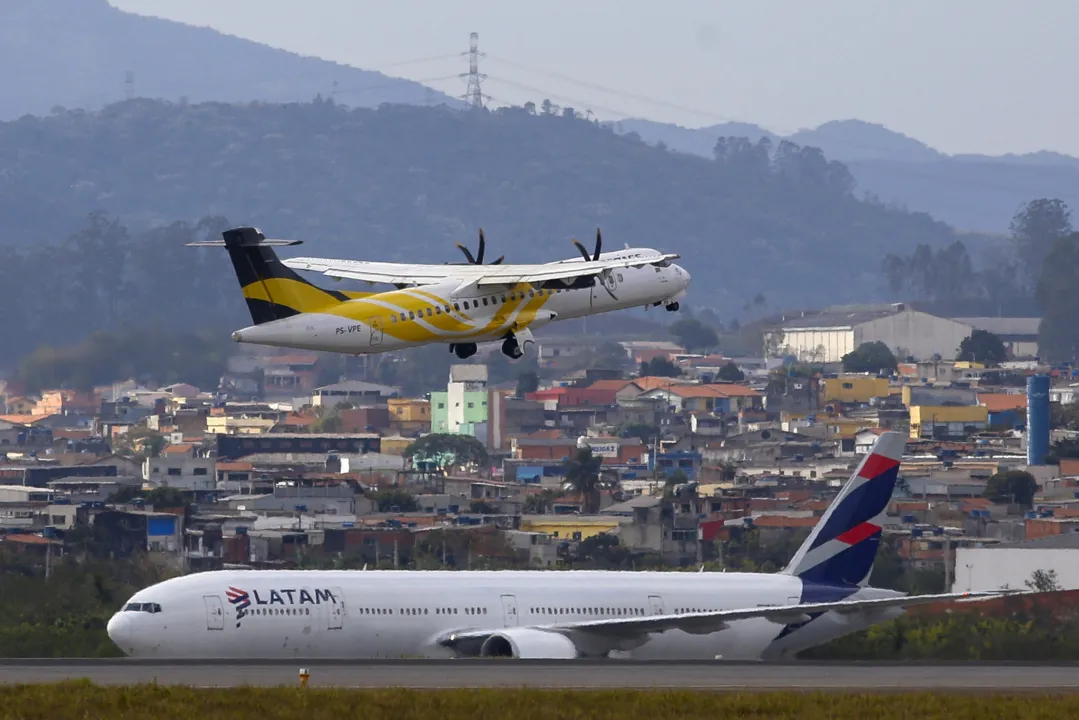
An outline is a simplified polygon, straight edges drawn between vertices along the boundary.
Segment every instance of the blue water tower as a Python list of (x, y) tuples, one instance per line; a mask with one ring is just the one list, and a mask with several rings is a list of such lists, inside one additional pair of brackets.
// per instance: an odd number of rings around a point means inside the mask
[(1027, 381), (1027, 465), (1044, 465), (1049, 449), (1050, 427), (1050, 408), (1049, 397), (1050, 379), (1048, 375), (1040, 374), (1029, 377)]

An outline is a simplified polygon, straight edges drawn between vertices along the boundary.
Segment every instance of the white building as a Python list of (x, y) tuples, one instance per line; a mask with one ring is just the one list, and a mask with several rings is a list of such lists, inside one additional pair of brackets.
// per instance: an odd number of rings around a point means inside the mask
[(1060, 589), (1065, 590), (1079, 589), (1079, 531), (1015, 543), (1002, 543), (991, 547), (971, 548), (957, 548), (955, 556), (954, 579), (951, 591), (956, 592), (997, 590), (1006, 587), (1011, 589), (1024, 590), (1036, 571), (1055, 572), (1055, 579)]
[(943, 358), (954, 358), (959, 345), (973, 330), (971, 325), (909, 309), (902, 302), (885, 305), (853, 306), (834, 306), (817, 313), (804, 313), (800, 316), (786, 318), (765, 335), (765, 356), (770, 357), (792, 355), (802, 362), (835, 363), (864, 343), (879, 341), (888, 346), (900, 361), (910, 356), (920, 360), (939, 355)]
[(386, 398), (400, 396), (400, 388), (360, 381), (346, 381), (330, 385), (316, 388), (311, 399), (311, 404), (316, 407), (320, 406), (333, 407), (341, 403), (346, 403), (356, 406), (384, 403)]
[(168, 487), (186, 491), (212, 491), (216, 489), (215, 459), (194, 457), (188, 455), (174, 456), (164, 456), (146, 459), (143, 468), (143, 477), (153, 488)]

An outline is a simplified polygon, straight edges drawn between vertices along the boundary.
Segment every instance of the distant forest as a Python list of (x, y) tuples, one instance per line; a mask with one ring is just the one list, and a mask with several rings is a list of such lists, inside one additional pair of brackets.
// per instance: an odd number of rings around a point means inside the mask
[[(1059, 315), (1079, 290), (1070, 277), (1070, 211), (1057, 200), (1035, 200), (1016, 217), (1011, 244), (958, 235), (941, 222), (852, 197), (854, 182), (844, 166), (795, 143), (720, 137), (712, 160), (670, 153), (547, 104), (489, 112), (398, 106), (349, 110), (328, 101), (288, 105), (182, 105), (136, 100), (111, 106), (99, 113), (70, 112), (0, 124), (0, 294), (5, 342), (0, 347), (0, 367), (10, 368), (39, 347), (38, 362), (55, 347), (76, 346), (96, 331), (196, 333), (218, 339), (248, 320), (225, 254), (183, 247), (190, 240), (215, 237), (230, 224), (255, 224), (271, 236), (304, 239), (303, 254), (418, 262), (461, 261), (452, 243), (473, 244), (477, 227), (485, 227), (490, 253), (516, 263), (572, 257), (571, 236), (589, 242), (596, 226), (602, 226), (608, 249), (627, 243), (677, 251), (693, 275), (690, 304), (715, 328), (745, 313), (761, 318), (778, 309), (894, 299), (920, 301), (935, 312), (957, 315), (1035, 314), (1052, 305)], [(1055, 358), (1074, 356), (1073, 332), (1061, 318), (1048, 346)], [(408, 374), (384, 365), (378, 375), (387, 382)], [(223, 352), (209, 339), (206, 354)]]
[(254, 224), (270, 235), (308, 240), (304, 254), (403, 261), (459, 260), (454, 242), (474, 243), (477, 228), (484, 227), (491, 251), (513, 262), (573, 258), (572, 236), (588, 241), (599, 225), (610, 248), (630, 244), (680, 252), (693, 274), (693, 304), (712, 308), (726, 322), (740, 312), (746, 300), (762, 294), (773, 308), (881, 300), (887, 291), (879, 276), (880, 259), (888, 252), (910, 253), (921, 243), (937, 249), (957, 239), (951, 228), (929, 217), (854, 198), (853, 181), (843, 164), (828, 161), (819, 150), (784, 142), (776, 146), (723, 137), (712, 160), (665, 151), (546, 103), (486, 112), (389, 105), (376, 109), (347, 109), (330, 101), (283, 105), (176, 104), (133, 99), (94, 113), (68, 111), (45, 118), (26, 117), (0, 125), (0, 242), (7, 246), (55, 245), (94, 211), (117, 217), (133, 231), (209, 216), (224, 216), (238, 224)]

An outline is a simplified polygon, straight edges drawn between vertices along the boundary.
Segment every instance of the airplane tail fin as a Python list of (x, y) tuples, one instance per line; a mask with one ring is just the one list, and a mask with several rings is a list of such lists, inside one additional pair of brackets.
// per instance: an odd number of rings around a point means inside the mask
[(897, 481), (899, 468), (906, 442), (905, 434), (885, 431), (877, 440), (783, 572), (798, 577), (807, 583), (836, 586), (866, 586), (877, 554), (882, 533), (882, 522)]
[(272, 247), (298, 245), (303, 241), (267, 239), (258, 229), (251, 227), (239, 227), (222, 232), (222, 240), (202, 241), (186, 244), (193, 247), (222, 247), (227, 250), (247, 304), (253, 323), (257, 325), (303, 313), (320, 310), (349, 300), (350, 296), (341, 292), (322, 289), (305, 280), (281, 262)]

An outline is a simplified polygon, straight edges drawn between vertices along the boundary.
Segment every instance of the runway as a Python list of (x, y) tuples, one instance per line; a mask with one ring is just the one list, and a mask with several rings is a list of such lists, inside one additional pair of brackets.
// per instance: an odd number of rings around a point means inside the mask
[(214, 661), (155, 662), (143, 661), (0, 660), (0, 683), (15, 684), (84, 679), (100, 684), (127, 684), (150, 683), (213, 687), (298, 685), (300, 667), (310, 670), (309, 687), (383, 688), (387, 687), (430, 688), (528, 687), (539, 688), (687, 688), (718, 691), (745, 690), (872, 690), (1040, 691), (1079, 692), (1079, 664), (1026, 665), (1016, 664), (844, 664), (822, 663), (753, 664), (714, 662), (647, 663), (626, 661), (534, 661), (492, 660), (344, 662), (306, 661), (239, 663)]

